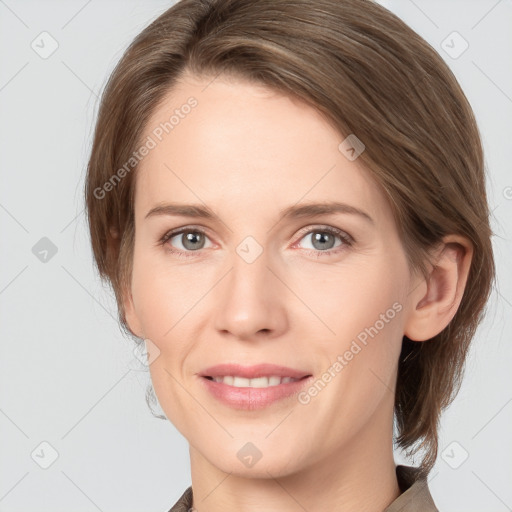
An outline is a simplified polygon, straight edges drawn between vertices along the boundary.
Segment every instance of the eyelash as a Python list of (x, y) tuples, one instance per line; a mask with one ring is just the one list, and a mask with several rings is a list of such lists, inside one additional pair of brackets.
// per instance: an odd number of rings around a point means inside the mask
[[(343, 244), (335, 249), (331, 249), (326, 251), (314, 250), (306, 250), (307, 254), (318, 258), (324, 256), (331, 256), (340, 253), (347, 248), (352, 246), (355, 241), (352, 237), (343, 231), (331, 226), (323, 226), (313, 228), (301, 235), (297, 243), (301, 241), (306, 236), (312, 233), (318, 232), (322, 233), (326, 232), (337, 236), (342, 240)], [(166, 232), (158, 241), (158, 246), (164, 246), (172, 238), (180, 234), (187, 233), (198, 233), (207, 236), (206, 232), (199, 228), (190, 226), (188, 227), (180, 228)], [(194, 253), (201, 251), (185, 251), (177, 250), (168, 245), (165, 249), (181, 258), (195, 257)]]

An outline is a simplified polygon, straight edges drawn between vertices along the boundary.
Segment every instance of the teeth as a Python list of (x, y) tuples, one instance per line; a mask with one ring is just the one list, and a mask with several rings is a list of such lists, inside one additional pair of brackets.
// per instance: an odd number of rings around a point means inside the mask
[(282, 377), (276, 376), (252, 378), (252, 379), (236, 376), (225, 376), (221, 377), (215, 377), (212, 379), (216, 382), (221, 382), (236, 387), (241, 387), (264, 388), (279, 385), (279, 384), (293, 382), (299, 380), (291, 377)]
[(270, 386), (279, 385), (281, 381), (281, 378), (277, 376), (273, 376), (269, 377), (269, 384)]

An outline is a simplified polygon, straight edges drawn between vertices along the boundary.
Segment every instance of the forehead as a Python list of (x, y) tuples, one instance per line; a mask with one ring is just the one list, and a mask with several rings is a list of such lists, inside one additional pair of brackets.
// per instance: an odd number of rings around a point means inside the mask
[(344, 201), (369, 212), (372, 217), (388, 214), (383, 194), (367, 170), (356, 160), (350, 161), (339, 147), (345, 139), (316, 109), (297, 99), (249, 82), (231, 78), (200, 78), (188, 76), (167, 94), (155, 110), (145, 129), (143, 139), (152, 139), (154, 146), (142, 160), (137, 170), (136, 199), (136, 215), (141, 215), (156, 203), (166, 201), (203, 202), (218, 210), (227, 205), (237, 208), (241, 211), (265, 208), (278, 210), (300, 201)]

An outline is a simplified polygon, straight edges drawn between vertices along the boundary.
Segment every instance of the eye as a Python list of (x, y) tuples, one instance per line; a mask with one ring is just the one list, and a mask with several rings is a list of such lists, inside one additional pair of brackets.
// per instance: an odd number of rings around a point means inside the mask
[[(172, 252), (180, 256), (188, 257), (189, 253), (201, 250), (210, 246), (205, 246), (206, 240), (209, 240), (205, 232), (200, 229), (188, 227), (189, 228), (182, 228), (178, 230), (167, 232), (160, 240), (160, 244), (165, 245)], [(174, 244), (171, 242), (175, 240)]]
[[(329, 226), (324, 226), (311, 229), (298, 241), (299, 245), (302, 240), (308, 240), (311, 246), (312, 247), (305, 249), (313, 249), (308, 251), (308, 252), (318, 257), (324, 255), (331, 255), (342, 251), (353, 244), (353, 240), (351, 236), (344, 232), (336, 228)], [(341, 241), (336, 245), (336, 240)]]
[[(322, 226), (311, 229), (303, 234), (296, 245), (300, 245), (301, 240), (308, 240), (311, 245), (312, 249), (306, 247), (306, 252), (317, 257), (336, 254), (351, 246), (354, 242), (353, 238), (342, 230), (329, 226)], [(186, 227), (165, 233), (159, 240), (159, 244), (165, 246), (167, 250), (175, 254), (179, 257), (190, 257), (195, 255), (193, 253), (212, 246), (204, 244), (210, 239), (202, 229), (191, 227)], [(339, 243), (335, 242), (339, 239)], [(174, 243), (171, 242), (175, 239)]]

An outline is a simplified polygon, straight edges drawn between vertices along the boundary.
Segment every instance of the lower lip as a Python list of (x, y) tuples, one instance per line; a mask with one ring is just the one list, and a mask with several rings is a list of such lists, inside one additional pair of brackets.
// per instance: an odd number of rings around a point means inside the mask
[(305, 377), (296, 381), (281, 384), (264, 388), (240, 387), (233, 386), (212, 380), (201, 376), (201, 379), (210, 393), (221, 402), (233, 408), (248, 410), (261, 409), (277, 401), (291, 396), (297, 393), (310, 382), (313, 376)]

